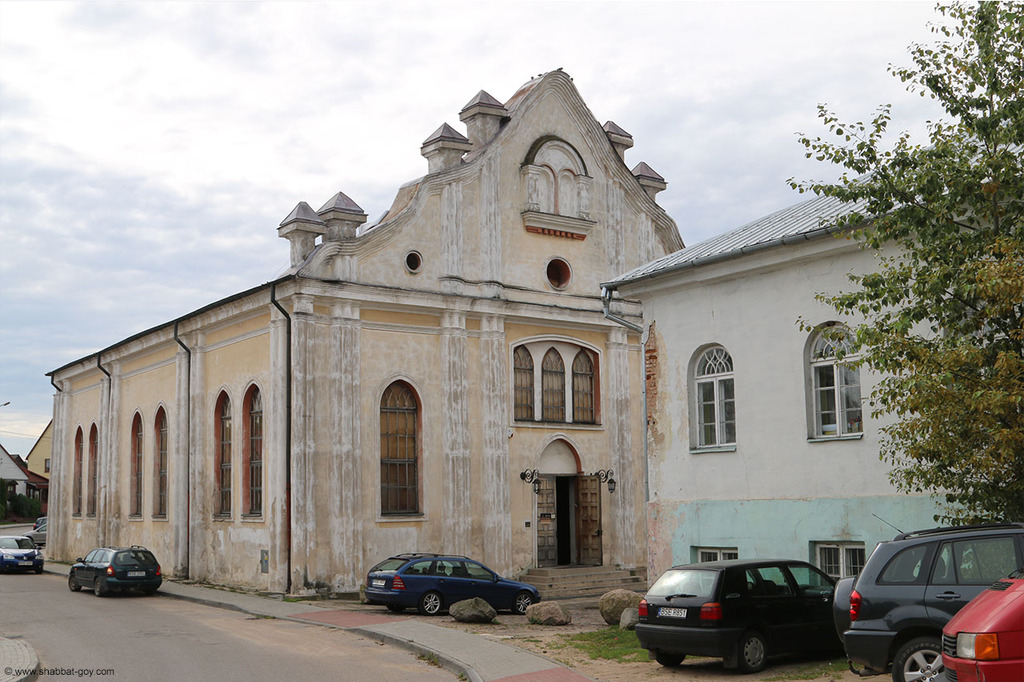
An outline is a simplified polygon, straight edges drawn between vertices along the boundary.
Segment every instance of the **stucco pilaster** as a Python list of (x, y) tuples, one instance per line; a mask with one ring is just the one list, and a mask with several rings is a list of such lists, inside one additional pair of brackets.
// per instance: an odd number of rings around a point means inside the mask
[(502, 574), (511, 571), (511, 527), (508, 428), (508, 359), (503, 317), (487, 316), (481, 321), (481, 354), (482, 384), (480, 388), (482, 404), (483, 451), (481, 465), (481, 486), (488, 498), (484, 505), (484, 526), (483, 531), (484, 561)]
[(110, 506), (113, 502), (112, 495), (116, 490), (115, 486), (117, 465), (116, 454), (117, 413), (120, 403), (120, 380), (118, 366), (111, 367), (106, 368), (112, 374), (101, 379), (101, 396), (99, 421), (100, 429), (98, 436), (96, 508), (96, 543), (101, 546), (108, 544), (111, 517)]
[(70, 513), (66, 510), (69, 506), (63, 498), (65, 489), (71, 490), (70, 484), (65, 488), (69, 471), (74, 469), (68, 460), (73, 450), (68, 447), (68, 440), (71, 429), (68, 422), (68, 411), (70, 383), (61, 381), (54, 398), (51, 452), (51, 465), (48, 507), (49, 528), (47, 542), (51, 558), (68, 560), (69, 554), (66, 544), (66, 531), (64, 520), (70, 519)]
[[(189, 462), (187, 468), (188, 489), (185, 493), (188, 498), (187, 510), (189, 531), (187, 568), (191, 579), (200, 579), (206, 577), (209, 569), (203, 559), (203, 541), (209, 529), (214, 491), (212, 463), (207, 467), (206, 425), (208, 421), (205, 417), (208, 407), (205, 367), (206, 362), (205, 333), (198, 332), (194, 335), (188, 388), (190, 402), (187, 423), (181, 424), (179, 433), (187, 432), (184, 442), (188, 442), (188, 448), (180, 455)], [(212, 423), (212, 414), (209, 419)]]
[(610, 330), (606, 363), (611, 413), (606, 415), (610, 448), (610, 463), (615, 473), (617, 488), (615, 494), (610, 494), (605, 498), (611, 504), (612, 524), (613, 530), (611, 563), (632, 566), (634, 553), (627, 550), (628, 544), (635, 541), (637, 516), (635, 511), (644, 507), (633, 469), (636, 455), (633, 451), (631, 428), (633, 408), (630, 392), (629, 361), (629, 350), (626, 331), (620, 327)]
[(498, 296), (501, 286), (497, 283), (502, 280), (502, 233), (500, 204), (500, 168), (497, 156), (491, 156), (486, 162), (481, 170), (479, 207), (481, 238), (481, 250), (478, 266), (482, 269), (474, 276), (479, 280), (486, 282), (483, 296)]
[(287, 591), (289, 542), (288, 527), (289, 503), (287, 481), (288, 411), (288, 377), (291, 370), (288, 362), (289, 332), (289, 322), (277, 308), (273, 306), (270, 326), (271, 342), (271, 381), (269, 398), (263, 406), (268, 413), (266, 421), (267, 431), (267, 447), (265, 451), (266, 481), (269, 498), (264, 513), (268, 515), (271, 539), (268, 589), (281, 592)]
[(174, 549), (172, 568), (172, 575), (179, 577), (187, 577), (189, 569), (188, 544), (188, 515), (190, 490), (189, 477), (191, 444), (190, 439), (191, 418), (190, 377), (191, 360), (190, 353), (179, 346), (175, 359), (175, 395), (174, 410), (170, 418), (169, 464), (172, 474), (168, 499), (168, 510), (174, 535), (173, 543)]
[(606, 232), (608, 243), (608, 248), (607, 252), (609, 271), (617, 273), (626, 271), (625, 256), (624, 192), (622, 187), (617, 181), (609, 179), (607, 185), (607, 192), (606, 199), (607, 203)]
[(295, 295), (293, 299), (292, 326), (292, 398), (291, 513), (292, 591), (300, 591), (310, 584), (310, 570), (309, 561), (310, 549), (316, 539), (315, 508), (313, 498), (313, 435), (315, 402), (314, 398), (313, 347), (315, 339), (315, 328), (312, 297), (304, 295)]
[(333, 554), (334, 588), (339, 591), (357, 591), (363, 575), (362, 554), (362, 468), (359, 455), (360, 331), (359, 307), (351, 302), (340, 302), (333, 306), (331, 319), (329, 385), (326, 390), (329, 397), (331, 430), (331, 454), (330, 479), (331, 509), (330, 550)]
[(470, 455), (468, 445), (469, 412), (466, 375), (467, 347), (466, 321), (465, 314), (457, 311), (446, 311), (442, 316), (442, 376), (444, 423), (443, 441), (444, 447), (444, 484), (448, 493), (444, 496), (443, 551), (459, 554), (468, 554), (471, 528), (471, 482)]
[(462, 185), (458, 182), (452, 182), (442, 189), (440, 199), (442, 254), (444, 274), (441, 284), (443, 293), (456, 294), (462, 293), (463, 266), (462, 202)]

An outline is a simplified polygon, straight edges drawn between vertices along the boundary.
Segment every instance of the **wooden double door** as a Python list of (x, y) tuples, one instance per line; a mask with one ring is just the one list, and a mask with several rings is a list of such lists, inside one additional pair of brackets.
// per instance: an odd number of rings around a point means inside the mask
[(574, 475), (541, 475), (540, 480), (540, 490), (537, 496), (537, 513), (536, 526), (538, 567), (602, 565), (602, 540), (600, 483), (596, 476)]

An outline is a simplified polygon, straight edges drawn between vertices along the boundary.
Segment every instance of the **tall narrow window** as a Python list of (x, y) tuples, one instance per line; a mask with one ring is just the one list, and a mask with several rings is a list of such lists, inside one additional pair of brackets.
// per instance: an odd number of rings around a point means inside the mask
[(591, 424), (596, 422), (595, 400), (594, 364), (587, 351), (581, 349), (577, 354), (573, 362), (572, 370), (573, 374), (573, 422)]
[(402, 382), (395, 382), (384, 391), (381, 401), (380, 413), (381, 479), (381, 514), (411, 514), (419, 512), (418, 495), (418, 405), (411, 387)]
[(73, 479), (73, 497), (72, 506), (74, 515), (81, 515), (82, 511), (83, 469), (83, 460), (84, 442), (82, 430), (80, 426), (76, 432), (75, 443), (74, 468)]
[(92, 516), (96, 515), (97, 501), (98, 467), (98, 430), (94, 423), (91, 429), (89, 443), (89, 484), (87, 510), (87, 515)]
[(843, 329), (831, 328), (818, 333), (812, 346), (810, 364), (813, 382), (814, 435), (819, 438), (836, 437), (849, 434), (861, 433), (863, 429), (859, 370), (855, 365), (855, 358), (852, 354), (853, 340), (849, 332)]
[(246, 416), (245, 458), (244, 471), (245, 478), (243, 496), (246, 506), (245, 513), (251, 515), (258, 515), (262, 513), (263, 498), (263, 411), (261, 393), (257, 387), (253, 386), (247, 395), (245, 412)]
[(154, 456), (154, 482), (153, 515), (159, 517), (166, 517), (167, 513), (168, 455), (168, 430), (166, 414), (161, 407), (157, 413), (154, 432), (156, 444)]
[(217, 513), (221, 515), (231, 515), (231, 496), (232, 458), (231, 402), (226, 393), (222, 393), (217, 403), (216, 418), (217, 461), (216, 476), (218, 495)]
[(698, 447), (709, 447), (736, 443), (735, 399), (733, 371), (733, 363), (730, 355), (724, 348), (717, 346), (708, 349), (701, 356), (696, 367), (695, 376), (698, 441)]
[(528, 349), (524, 345), (516, 348), (513, 355), (514, 369), (514, 419), (521, 421), (531, 421), (535, 420), (534, 403), (534, 366), (532, 357)]
[(552, 347), (545, 355), (542, 362), (542, 420), (547, 421), (565, 421), (565, 375), (564, 364), (559, 353)]
[(143, 428), (141, 415), (136, 413), (132, 423), (131, 438), (130, 495), (131, 499), (130, 510), (130, 516), (142, 516), (142, 497), (143, 487), (142, 483), (143, 467)]

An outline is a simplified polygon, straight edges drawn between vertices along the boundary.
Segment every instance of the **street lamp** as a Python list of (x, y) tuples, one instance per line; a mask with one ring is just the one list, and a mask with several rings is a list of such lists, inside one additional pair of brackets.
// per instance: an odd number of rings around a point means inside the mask
[(609, 493), (614, 493), (617, 484), (613, 476), (613, 472), (612, 468), (607, 470), (600, 470), (591, 475), (597, 476), (600, 482), (606, 483)]
[(535, 494), (539, 494), (541, 487), (541, 483), (539, 478), (540, 474), (539, 469), (528, 469), (520, 472), (520, 477), (524, 482), (531, 483)]

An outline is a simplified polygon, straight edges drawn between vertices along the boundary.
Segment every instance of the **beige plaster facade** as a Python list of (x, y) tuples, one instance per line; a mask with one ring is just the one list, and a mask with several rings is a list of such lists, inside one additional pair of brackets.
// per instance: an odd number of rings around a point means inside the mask
[[(631, 172), (623, 160), (632, 139), (616, 125), (597, 123), (567, 74), (556, 70), (528, 82), (503, 105), (482, 90), (460, 113), (467, 136), (444, 124), (422, 146), (429, 174), (401, 187), (389, 212), (374, 226), (353, 201), (340, 192), (317, 211), (302, 201), (277, 229), (291, 244), (291, 268), (279, 278), (137, 335), (51, 373), (55, 387), (50, 553), (54, 559), (72, 559), (99, 544), (145, 544), (156, 552), (168, 574), (276, 591), (356, 590), (369, 567), (392, 552), (435, 551), (470, 555), (511, 576), (537, 565), (604, 564), (635, 568), (645, 566), (643, 361), (640, 335), (604, 315), (599, 283), (683, 246), (675, 225), (653, 199), (666, 183), (644, 163)], [(412, 397), (401, 413), (411, 418), (396, 437), (384, 407), (393, 391)], [(611, 316), (639, 323), (638, 304), (616, 301)], [(395, 465), (387, 453), (396, 441), (412, 456)], [(411, 475), (402, 491), (391, 477), (396, 470)], [(594, 474), (611, 470), (615, 492)], [(253, 452), (262, 452), (261, 466), (253, 469)]]

